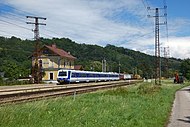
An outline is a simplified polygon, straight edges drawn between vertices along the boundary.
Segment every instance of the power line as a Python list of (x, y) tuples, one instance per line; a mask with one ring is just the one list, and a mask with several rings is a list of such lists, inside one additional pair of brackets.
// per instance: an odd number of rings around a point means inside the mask
[(140, 39), (138, 38), (144, 37), (153, 33), (155, 31), (150, 32), (139, 36), (133, 37), (133, 39), (131, 39), (125, 42), (119, 44), (117, 45), (121, 45), (127, 42), (127, 43), (132, 42), (134, 42), (135, 39)]
[(150, 7), (150, 5), (149, 5), (147, 0), (145, 0), (145, 1), (147, 5), (147, 7)]
[[(19, 20), (21, 22), (25, 22), (25, 20), (21, 20), (23, 19), (19, 16), (23, 16), (19, 13), (18, 15), (14, 14), (16, 13), (6, 12), (7, 10), (3, 9), (5, 10), (0, 10), (3, 11), (5, 12), (5, 13), (10, 15), (14, 17), (14, 18), (9, 17), (5, 15), (2, 15), (0, 16), (6, 18), (4, 19), (9, 19), (14, 21), (18, 21)], [(16, 24), (9, 21), (3, 20), (1, 20), (2, 22), (17, 26), (18, 27), (32, 31), (33, 31), (33, 30), (26, 27), (21, 26)], [(24, 11), (23, 11), (19, 9), (13, 8), (12, 6), (5, 4), (4, 5), (9, 7), (20, 12), (26, 13), (27, 14), (31, 14), (31, 13)], [(43, 33), (41, 34), (52, 38), (53, 38), (53, 36)], [(15, 20), (16, 17), (17, 20)], [(55, 35), (55, 32), (54, 33)]]
[(146, 10), (147, 10), (147, 8), (145, 4), (144, 0), (142, 0), (142, 2)]
[(0, 19), (0, 21), (13, 25), (18, 27), (21, 28), (31, 31), (32, 30), (26, 27), (21, 26), (14, 23), (11, 23), (11, 22)]
[(18, 34), (13, 34), (9, 32), (2, 30), (0, 30), (0, 32), (6, 33), (5, 37), (6, 36), (14, 36), (14, 35), (19, 37), (22, 38), (26, 38), (24, 36), (16, 35)]
[[(28, 30), (33, 31), (33, 30), (26, 27), (21, 26), (11, 22), (0, 19), (0, 21), (4, 22), (5, 23), (6, 23), (17, 26), (18, 27)], [(44, 33), (41, 34), (52, 38), (55, 37)], [(6, 16), (2, 16), (2, 17), (12, 20), (12, 19)], [(17, 21), (16, 19), (15, 21)], [(48, 29), (47, 31), (49, 31)], [(52, 31), (51, 30), (51, 32), (52, 32)], [(54, 31), (54, 33), (55, 33), (55, 32)]]
[(147, 11), (147, 12), (149, 16), (149, 14), (148, 7), (149, 9), (148, 2), (146, 7), (146, 5), (144, 1), (145, 0), (142, 0), (142, 2), (144, 6), (146, 11)]
[[(7, 21), (6, 21), (2, 19), (0, 19), (0, 21), (5, 23), (13, 25), (18, 27), (24, 29), (31, 31), (31, 32), (35, 30), (33, 30), (28, 28), (20, 25), (18, 25), (14, 23)], [(41, 34), (52, 38), (55, 37), (47, 34), (43, 33)], [(8, 18), (8, 17), (3, 16), (3, 17)]]
[(13, 13), (8, 12), (4, 13), (8, 15), (1, 15), (1, 17), (2, 17), (13, 20), (18, 19), (16, 21), (20, 20), (18, 21), (22, 22), (26, 22), (25, 21), (23, 18), (23, 17), (20, 16)]
[[(3, 15), (0, 17), (4, 18), (2, 19), (3, 21), (1, 22), (7, 23), (13, 25), (14, 25), (23, 29), (23, 28), (31, 31), (33, 30), (26, 27), (18, 25), (19, 24), (23, 23), (21, 24), (23, 24), (24, 21), (20, 20), (21, 19), (16, 19), (16, 17), (12, 17), (7, 15)], [(16, 24), (17, 22), (18, 24)]]
[[(14, 7), (8, 4), (2, 3), (1, 2), (2, 5), (8, 7), (13, 10), (15, 11), (16, 10), (19, 14), (23, 16), (25, 16), (25, 14), (30, 15), (35, 15), (29, 12), (25, 11), (24, 11), (20, 9)], [(4, 10), (6, 11), (5, 8)], [(19, 13), (19, 12), (20, 12), (21, 13)]]
[(40, 33), (43, 35), (47, 36), (51, 38), (53, 38), (55, 37), (44, 33)]
[[(57, 35), (62, 36), (62, 35), (54, 31), (44, 28), (43, 27), (44, 30)], [(52, 35), (51, 37), (53, 37)]]

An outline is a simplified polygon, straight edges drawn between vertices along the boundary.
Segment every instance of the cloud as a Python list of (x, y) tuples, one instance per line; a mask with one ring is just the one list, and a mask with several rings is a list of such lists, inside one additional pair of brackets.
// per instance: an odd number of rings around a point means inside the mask
[(174, 19), (169, 19), (169, 24), (168, 24), (170, 36), (174, 36), (172, 35), (178, 36), (182, 35), (183, 32), (183, 34), (188, 31), (188, 35), (190, 31), (189, 29), (190, 25), (190, 19), (176, 18)]
[(170, 55), (175, 58), (190, 58), (190, 49), (189, 51), (190, 45), (190, 36), (186, 37), (170, 37), (170, 41), (167, 43), (165, 44), (168, 45), (170, 48)]
[[(2, 17), (2, 14), (0, 12), (0, 18), (18, 25), (23, 26), (30, 30), (23, 29), (14, 25), (9, 24), (0, 22), (0, 27), (4, 29), (7, 33), (6, 34), (10, 34), (15, 35), (24, 39), (33, 38), (33, 34), (30, 29), (34, 29), (34, 25), (28, 25), (24, 22), (29, 21), (34, 22), (34, 19), (26, 19), (25, 15), (29, 15), (45, 17), (48, 19), (46, 21), (40, 20), (40, 22), (46, 23), (46, 26), (40, 26), (40, 36), (48, 38), (57, 37), (66, 37), (71, 39), (79, 43), (97, 44), (103, 46), (107, 44), (112, 44), (118, 46), (122, 46), (126, 48), (135, 49), (139, 51), (153, 55), (154, 53), (154, 31), (153, 33), (154, 25), (154, 19), (147, 18), (147, 12), (143, 6), (142, 1), (138, 0), (40, 0), (36, 1), (18, 0), (3, 0), (4, 3), (9, 5), (14, 8), (8, 13), (3, 15), (10, 17), (8, 18)], [(179, 36), (183, 29), (186, 29), (185, 33), (188, 34), (188, 29), (183, 26), (189, 26), (189, 19), (179, 19), (169, 19), (169, 34), (172, 36), (169, 42), (165, 39), (164, 27), (161, 27), (161, 44), (170, 46), (171, 56), (185, 58), (189, 56), (182, 53), (183, 52), (178, 53), (176, 47), (171, 44), (176, 44), (188, 53), (188, 47), (182, 46), (189, 42), (189, 37), (187, 36), (185, 37)], [(5, 34), (0, 30), (0, 34)], [(173, 43), (168, 43), (171, 41)]]
[[(129, 38), (133, 35), (138, 34), (143, 32), (140, 25), (136, 26), (131, 23), (130, 20), (125, 23), (122, 22), (118, 23), (113, 19), (115, 18), (109, 19), (105, 16), (109, 13), (110, 16), (113, 15), (114, 11), (120, 10), (121, 11), (128, 10), (128, 12), (133, 14), (137, 8), (136, 5), (143, 7), (138, 1), (130, 0), (132, 1), (119, 0), (121, 1), (115, 0), (111, 2), (107, 0), (100, 1), (96, 0), (89, 1), (89, 0), (84, 1), (78, 0), (53, 0), (55, 1), (49, 0), (42, 0), (38, 2), (21, 0), (8, 0), (8, 3), (15, 7), (28, 12), (36, 14), (42, 16), (47, 17), (47, 22), (46, 20), (47, 26), (44, 28), (54, 29), (56, 33), (60, 33), (60, 35), (70, 38), (78, 42), (84, 43), (95, 43), (102, 44), (102, 42), (108, 42), (106, 43), (114, 42), (118, 40), (123, 40)], [(41, 32), (45, 32), (42, 27)]]

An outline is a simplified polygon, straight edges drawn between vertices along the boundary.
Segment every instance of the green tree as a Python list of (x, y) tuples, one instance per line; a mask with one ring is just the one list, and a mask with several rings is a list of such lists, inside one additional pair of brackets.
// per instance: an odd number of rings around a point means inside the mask
[(186, 77), (189, 81), (190, 79), (190, 59), (186, 59), (182, 61), (181, 66), (181, 73), (183, 73), (184, 77)]
[(11, 79), (9, 80), (18, 79), (21, 74), (21, 71), (19, 70), (21, 70), (18, 65), (14, 62), (9, 60), (4, 60), (3, 62), (4, 66), (2, 67), (4, 72), (5, 72), (5, 77)]

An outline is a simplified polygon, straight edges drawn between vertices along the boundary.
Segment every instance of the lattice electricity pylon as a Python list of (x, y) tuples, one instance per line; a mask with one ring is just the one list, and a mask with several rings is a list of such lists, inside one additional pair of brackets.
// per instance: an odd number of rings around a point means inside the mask
[(35, 48), (35, 52), (34, 50), (33, 56), (35, 60), (34, 61), (34, 65), (32, 65), (32, 78), (34, 79), (34, 83), (38, 83), (37, 84), (41, 82), (42, 80), (42, 67), (40, 63), (39, 62), (39, 58), (41, 53), (40, 52), (40, 43), (39, 45), (40, 41), (39, 30), (39, 25), (47, 25), (43, 23), (39, 23), (39, 19), (47, 20), (45, 19), (47, 18), (40, 17), (26, 16), (26, 18), (31, 18), (35, 19), (35, 20), (34, 24), (33, 22), (25, 22), (28, 24), (33, 24), (35, 25), (35, 29), (33, 30), (34, 32), (34, 37), (36, 41)]
[(159, 20), (160, 17), (164, 17), (168, 15), (166, 14), (163, 15), (165, 16), (160, 16), (159, 13), (159, 9), (165, 9), (165, 6), (164, 8), (160, 8), (150, 9), (150, 7), (146, 8), (149, 10), (155, 10), (155, 15), (153, 16), (148, 15), (148, 17), (154, 17), (155, 19), (155, 84), (157, 85), (161, 85), (161, 66), (160, 51), (160, 35), (159, 37), (160, 31), (159, 27), (160, 25), (164, 25), (167, 23), (163, 22), (165, 23), (160, 23)]

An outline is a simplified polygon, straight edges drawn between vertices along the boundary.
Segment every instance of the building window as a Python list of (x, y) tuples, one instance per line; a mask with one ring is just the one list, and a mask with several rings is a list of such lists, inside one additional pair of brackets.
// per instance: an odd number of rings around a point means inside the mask
[(39, 60), (39, 65), (42, 69), (42, 60)]
[(50, 80), (53, 80), (53, 73), (50, 73)]
[(51, 61), (49, 63), (49, 68), (54, 68), (54, 63), (55, 62)]

